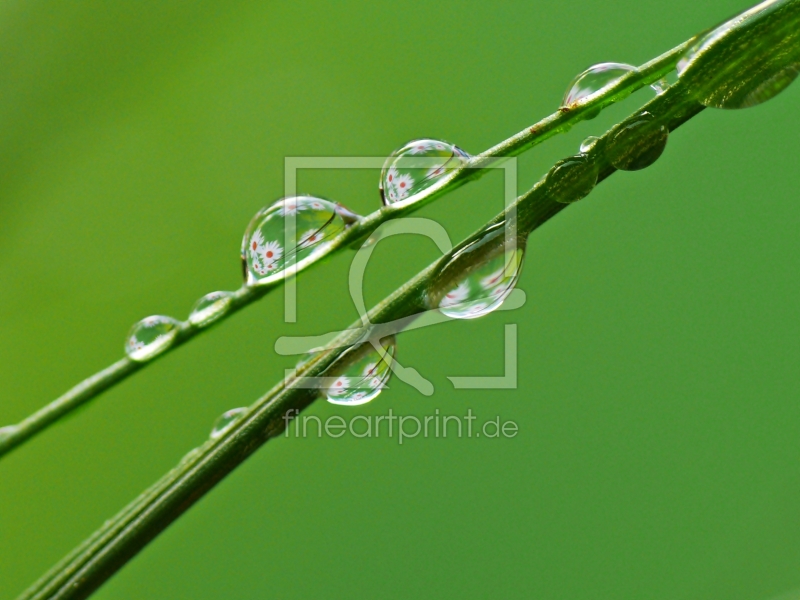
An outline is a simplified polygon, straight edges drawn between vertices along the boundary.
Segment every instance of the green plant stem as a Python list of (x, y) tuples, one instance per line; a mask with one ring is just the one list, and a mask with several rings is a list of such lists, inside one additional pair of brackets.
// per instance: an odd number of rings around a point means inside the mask
[[(298, 414), (318, 397), (318, 390), (301, 386), (296, 376), (285, 379), (252, 405), (242, 419), (220, 437), (207, 442), (111, 520), (22, 595), (20, 600), (51, 599), (73, 600), (87, 597), (186, 510), (269, 439), (277, 436), (286, 428), (286, 414)], [(369, 312), (369, 323), (385, 323), (414, 316), (430, 308), (425, 298), (439, 267), (456, 252), (482, 235), (484, 227), (404, 285)], [(545, 177), (507, 209), (492, 220), (487, 227), (515, 217), (525, 233), (533, 231), (569, 205), (557, 203), (549, 197)], [(644, 107), (672, 131), (703, 109), (680, 82)], [(313, 377), (323, 375), (351, 345), (364, 339), (365, 332), (360, 321), (345, 331), (299, 370), (297, 375)], [(603, 156), (605, 145), (628, 121), (624, 121), (607, 132), (588, 153), (601, 167), (598, 183), (616, 171)]]
[[(456, 170), (448, 177), (420, 194), (414, 204), (399, 207), (387, 206), (366, 216), (337, 237), (320, 258), (342, 250), (368, 237), (383, 223), (389, 220), (406, 216), (466, 183), (487, 174), (489, 166), (497, 164), (499, 158), (516, 156), (584, 120), (586, 116), (624, 99), (635, 91), (659, 80), (675, 68), (676, 63), (693, 42), (693, 38), (620, 78), (617, 82), (595, 95), (568, 107), (564, 107), (539, 122), (472, 158), (467, 166)], [(83, 381), (67, 392), (14, 426), (5, 436), (0, 436), (0, 458), (63, 417), (156, 359), (185, 343), (209, 327), (199, 327), (184, 323), (179, 327), (175, 340), (165, 351), (145, 362), (137, 362), (126, 357)], [(238, 289), (229, 309), (213, 326), (283, 284), (281, 280), (269, 285)]]

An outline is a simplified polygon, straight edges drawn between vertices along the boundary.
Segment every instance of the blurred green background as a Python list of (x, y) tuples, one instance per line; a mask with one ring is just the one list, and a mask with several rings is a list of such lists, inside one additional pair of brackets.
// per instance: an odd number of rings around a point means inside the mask
[[(617, 174), (533, 235), (520, 285), (529, 296), (523, 309), (407, 333), (399, 338), (399, 358), (433, 381), (437, 392), (430, 399), (397, 381), (373, 403), (357, 409), (315, 403), (310, 414), (465, 414), (518, 422), (517, 438), (492, 440), (293, 439), (272, 441), (165, 532), (96, 594), (101, 599), (512, 597), (540, 598), (765, 599), (800, 587), (800, 351), (797, 159), (800, 84), (762, 106), (742, 111), (707, 111), (673, 134), (663, 158), (644, 172)], [(749, 5), (739, 0), (524, 2), (314, 2), (298, 4), (159, 0), (134, 2), (2, 0), (0, 12), (0, 424), (15, 422), (120, 356), (129, 325), (150, 313), (185, 317), (194, 300), (208, 291), (239, 286), (238, 243), (251, 214), (282, 195), (284, 156), (383, 156), (414, 137), (436, 137), (479, 152), (555, 110), (570, 78), (596, 61), (642, 63)], [(273, 351), (278, 336), (321, 333), (348, 325), (357, 315), (347, 293), (348, 254), (300, 277), (298, 323), (284, 324), (282, 294), (272, 295), (131, 378), (0, 462), (0, 600), (12, 598), (205, 438), (216, 415), (261, 396), (295, 360)], [(432, 241), (413, 235), (382, 241), (367, 272), (367, 303), (377, 301), (438, 256)], [(444, 224), (455, 241), (475, 229), (502, 207), (502, 180), (498, 172), (421, 211)], [(648, 98), (647, 91), (527, 154), (519, 163), (519, 190), (527, 189), (551, 164)], [(378, 208), (377, 171), (303, 171), (298, 189), (336, 199), (361, 214)], [(454, 390), (446, 376), (502, 374), (503, 323), (518, 323), (520, 372), (517, 390)]]

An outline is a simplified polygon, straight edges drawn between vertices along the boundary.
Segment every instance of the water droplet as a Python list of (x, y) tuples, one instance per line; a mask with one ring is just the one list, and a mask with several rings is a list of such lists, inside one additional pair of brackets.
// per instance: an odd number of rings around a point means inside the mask
[(600, 138), (593, 136), (589, 136), (580, 144), (580, 152), (585, 153), (589, 152), (596, 144)]
[(669, 89), (670, 84), (666, 77), (664, 77), (659, 80), (651, 84), (651, 88), (655, 91), (657, 95), (661, 95)]
[[(241, 251), (246, 284), (251, 286), (271, 283), (283, 278), (287, 258), (293, 259), (296, 269), (300, 270), (318, 258), (330, 245), (333, 239), (358, 217), (333, 202), (310, 196), (298, 196), (282, 199), (258, 212), (251, 221), (244, 236)], [(287, 226), (291, 227), (293, 220), (296, 243), (287, 253), (285, 247)]]
[(457, 251), (439, 271), (434, 279), (434, 283), (429, 293), (430, 302), (445, 315), (452, 318), (469, 319), (481, 317), (497, 309), (514, 289), (520, 274), (523, 259), (525, 240), (521, 237), (506, 238), (506, 228), (502, 222), (488, 229), (484, 235)]
[(569, 106), (611, 85), (630, 72), (636, 71), (636, 67), (627, 64), (608, 62), (594, 65), (577, 75), (570, 83), (562, 102), (562, 106)]
[(230, 305), (234, 297), (234, 293), (225, 291), (216, 291), (205, 295), (198, 300), (194, 305), (188, 318), (189, 323), (196, 326), (202, 326), (207, 325), (215, 321), (222, 316)]
[(677, 69), (680, 79), (690, 85), (699, 101), (706, 106), (727, 109), (747, 108), (764, 102), (776, 96), (795, 80), (800, 72), (800, 8), (796, 3), (784, 0), (770, 0), (762, 3), (724, 23), (699, 39), (678, 62)]
[(177, 334), (180, 323), (171, 317), (163, 316), (151, 316), (143, 319), (133, 326), (126, 341), (125, 350), (128, 356), (135, 361), (146, 361), (160, 353), (170, 346)]
[(18, 425), (10, 425), (8, 426), (0, 427), (0, 443), (11, 436), (18, 431)]
[(662, 155), (668, 140), (668, 130), (664, 125), (659, 123), (651, 113), (644, 111), (638, 115), (624, 122), (609, 141), (606, 147), (606, 157), (616, 169), (628, 171), (633, 171), (645, 168), (653, 164)]
[[(568, 107), (611, 86), (628, 73), (637, 71), (636, 67), (628, 64), (609, 62), (594, 65), (581, 73), (572, 80), (562, 102), (562, 107)], [(658, 95), (664, 91), (659, 82), (651, 85)], [(593, 119), (600, 111), (586, 116)]]
[(547, 192), (554, 200), (564, 203), (570, 203), (575, 202), (587, 196), (596, 186), (599, 170), (597, 163), (585, 154), (579, 154), (559, 161), (549, 172), (546, 180)]
[(377, 344), (380, 350), (375, 347), (371, 342), (364, 343), (347, 350), (333, 366), (331, 370), (335, 375), (324, 374), (326, 378), (330, 378), (324, 392), (329, 402), (336, 404), (353, 406), (367, 403), (377, 397), (384, 388), (391, 374), (391, 366), (396, 350), (395, 337), (389, 337)]
[(216, 439), (220, 437), (229, 430), (235, 423), (241, 419), (248, 409), (246, 406), (229, 410), (220, 415), (214, 423), (210, 435), (210, 439)]
[(468, 154), (456, 146), (443, 141), (422, 139), (412, 141), (395, 151), (386, 161), (381, 172), (379, 187), (383, 204), (390, 205), (399, 203), (408, 204), (414, 202), (417, 195), (449, 175), (456, 169), (466, 164), (470, 158)]

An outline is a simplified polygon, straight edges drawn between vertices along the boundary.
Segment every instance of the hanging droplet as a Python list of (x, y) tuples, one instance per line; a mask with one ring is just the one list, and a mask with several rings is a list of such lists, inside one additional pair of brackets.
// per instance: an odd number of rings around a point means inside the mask
[(590, 151), (596, 144), (601, 138), (594, 136), (588, 136), (581, 144), (579, 149), (581, 153), (586, 153)]
[(585, 154), (579, 154), (559, 161), (550, 171), (547, 176), (546, 183), (548, 195), (558, 202), (565, 203), (573, 203), (585, 197), (593, 190), (596, 185), (599, 173), (599, 169), (595, 161)]
[[(575, 77), (570, 84), (562, 102), (562, 107), (568, 107), (603, 90), (617, 82), (620, 78), (631, 72), (636, 72), (637, 68), (629, 64), (608, 62), (594, 65)], [(663, 92), (660, 81), (651, 85), (654, 91), (658, 94)], [(598, 112), (587, 115), (589, 119), (594, 118)]]
[[(244, 236), (241, 251), (246, 284), (251, 286), (271, 283), (284, 277), (287, 260), (300, 270), (320, 257), (330, 245), (333, 239), (359, 218), (336, 203), (310, 196), (298, 196), (283, 199), (257, 213), (250, 222)], [(287, 242), (287, 231), (294, 242), (288, 252), (285, 247)]]
[(466, 164), (469, 160), (470, 156), (458, 147), (446, 142), (428, 139), (413, 140), (395, 151), (386, 161), (381, 172), (379, 187), (383, 204), (412, 203), (417, 195), (449, 175), (456, 169)]
[(800, 6), (792, 0), (768, 0), (735, 17), (711, 31), (693, 44), (678, 63), (677, 70), (681, 80), (691, 87), (697, 99), (706, 106), (727, 109), (747, 108), (764, 102), (776, 96), (795, 80), (800, 72)]
[(657, 122), (656, 118), (649, 112), (643, 111), (639, 115), (624, 122), (606, 145), (606, 157), (615, 168), (626, 171), (633, 171), (645, 168), (653, 164), (662, 154), (667, 144), (669, 131), (666, 126)]
[(234, 293), (225, 291), (216, 291), (205, 295), (198, 300), (194, 305), (188, 318), (189, 323), (196, 326), (205, 326), (215, 321), (223, 315), (231, 304), (234, 297)]
[(163, 351), (171, 345), (177, 335), (180, 324), (177, 320), (166, 316), (150, 316), (140, 321), (133, 326), (126, 341), (125, 350), (128, 356), (134, 361), (145, 361), (150, 359)]
[(353, 406), (367, 403), (379, 395), (391, 375), (391, 366), (396, 350), (395, 337), (389, 337), (377, 343), (378, 349), (369, 341), (348, 350), (331, 368), (332, 374), (324, 373), (327, 383), (324, 392), (329, 402), (336, 404)]
[(214, 423), (210, 435), (210, 439), (216, 439), (220, 437), (229, 430), (235, 423), (241, 419), (248, 409), (246, 406), (229, 410), (220, 415)]
[(665, 76), (659, 80), (653, 83), (650, 87), (655, 91), (657, 95), (661, 95), (670, 88), (670, 84)]
[(513, 290), (518, 280), (522, 265), (525, 243), (524, 237), (513, 236), (507, 240), (504, 222), (491, 227), (477, 240), (456, 251), (443, 267), (439, 270), (429, 291), (429, 301), (445, 315), (452, 318), (469, 319), (481, 317), (497, 309)]

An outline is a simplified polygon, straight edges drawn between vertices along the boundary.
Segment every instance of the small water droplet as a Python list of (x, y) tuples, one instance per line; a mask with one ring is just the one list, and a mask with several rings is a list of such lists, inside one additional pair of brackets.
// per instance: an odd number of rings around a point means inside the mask
[(10, 437), (18, 431), (18, 425), (10, 425), (8, 426), (0, 427), (0, 442), (2, 442), (6, 439)]
[[(628, 64), (608, 62), (593, 65), (575, 77), (569, 85), (562, 102), (562, 107), (568, 107), (603, 90), (617, 82), (620, 78), (631, 72), (638, 71), (636, 67)], [(658, 83), (650, 86), (658, 93), (664, 92)], [(600, 111), (587, 115), (587, 119), (595, 118)]]
[(427, 139), (413, 140), (395, 151), (386, 161), (381, 172), (379, 186), (382, 200), (385, 205), (391, 205), (399, 203), (407, 204), (415, 201), (417, 195), (444, 178), (469, 161), (470, 156), (455, 145), (442, 141)]
[(234, 293), (225, 291), (216, 291), (205, 295), (198, 300), (194, 305), (188, 318), (189, 323), (196, 326), (202, 326), (207, 325), (215, 321), (222, 316), (230, 305), (234, 297)]
[(241, 419), (248, 409), (246, 406), (229, 410), (225, 412), (217, 418), (213, 425), (210, 435), (210, 439), (216, 439), (220, 437), (229, 430), (235, 423)]
[(171, 345), (177, 335), (180, 324), (177, 320), (166, 316), (152, 316), (144, 318), (133, 326), (126, 341), (125, 350), (128, 356), (134, 361), (145, 361), (150, 359), (163, 351)]
[(600, 138), (595, 136), (588, 136), (581, 144), (579, 149), (581, 153), (586, 153), (590, 151), (596, 144)]
[(333, 366), (331, 370), (333, 374), (326, 373), (325, 377), (331, 379), (324, 391), (328, 401), (334, 404), (354, 406), (364, 404), (376, 398), (384, 388), (391, 374), (391, 366), (396, 350), (396, 344), (394, 336), (380, 342), (378, 350), (370, 341), (347, 350)]
[[(282, 199), (258, 212), (250, 222), (243, 239), (241, 252), (246, 284), (251, 286), (271, 283), (284, 277), (287, 258), (292, 257), (298, 271), (314, 261), (328, 248), (335, 237), (344, 231), (348, 224), (358, 218), (353, 213), (330, 201), (310, 196), (297, 196)], [(286, 226), (294, 219), (296, 245), (287, 252), (285, 248)]]
[(503, 223), (493, 226), (481, 237), (455, 252), (448, 262), (440, 269), (434, 280), (429, 296), (433, 304), (446, 316), (459, 319), (471, 319), (487, 315), (502, 305), (517, 283), (522, 266), (525, 242), (524, 238), (517, 237), (507, 240), (505, 227)]
[(800, 8), (796, 3), (784, 0), (771, 0), (762, 3), (737, 16), (709, 32), (692, 45), (678, 63), (677, 71), (681, 79), (691, 86), (698, 100), (706, 106), (725, 109), (746, 108), (760, 104), (776, 96), (793, 82), (800, 73)]
[(606, 147), (606, 157), (615, 168), (626, 171), (633, 171), (645, 168), (653, 164), (662, 154), (667, 144), (669, 132), (665, 126), (659, 123), (651, 113), (644, 111), (637, 116), (626, 121), (622, 125), (609, 141)]
[(651, 84), (651, 88), (655, 91), (657, 95), (661, 95), (669, 89), (670, 84), (666, 77), (664, 77), (659, 80)]
[(585, 154), (579, 154), (559, 161), (549, 172), (546, 180), (547, 192), (555, 200), (562, 203), (573, 203), (585, 197), (593, 190), (596, 185), (599, 173), (599, 169), (595, 161)]

